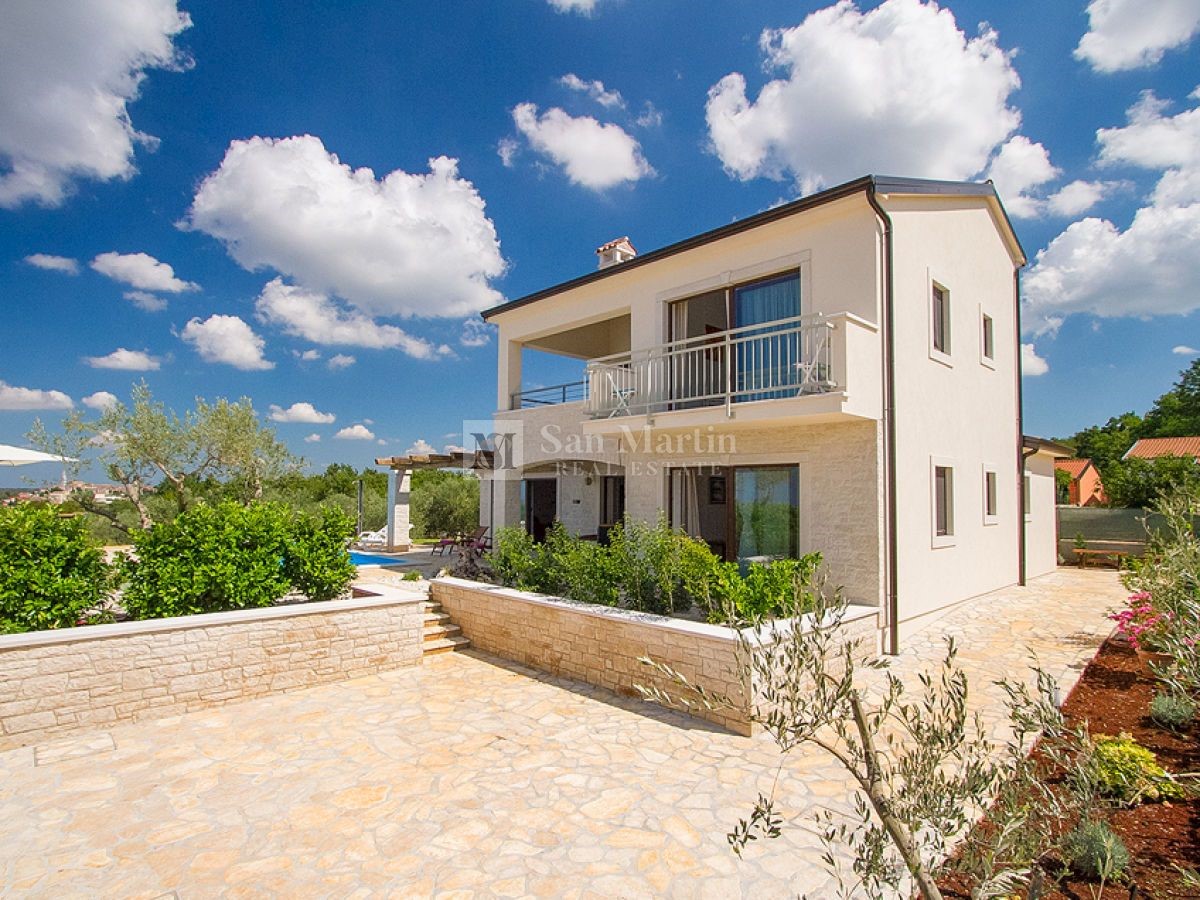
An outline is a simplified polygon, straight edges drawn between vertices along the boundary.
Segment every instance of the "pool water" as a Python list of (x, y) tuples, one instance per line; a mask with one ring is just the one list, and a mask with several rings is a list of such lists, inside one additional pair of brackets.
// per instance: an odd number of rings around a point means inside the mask
[(354, 551), (350, 551), (350, 558), (352, 563), (356, 566), (383, 565), (388, 565), (405, 564), (407, 560), (397, 557)]

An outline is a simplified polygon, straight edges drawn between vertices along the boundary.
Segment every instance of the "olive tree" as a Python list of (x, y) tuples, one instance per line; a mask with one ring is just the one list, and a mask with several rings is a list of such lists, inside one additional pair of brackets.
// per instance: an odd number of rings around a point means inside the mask
[[(248, 397), (232, 403), (223, 397), (211, 402), (197, 397), (194, 408), (181, 417), (153, 397), (146, 382), (133, 385), (130, 403), (115, 402), (90, 419), (77, 410), (66, 417), (59, 433), (52, 434), (38, 419), (27, 437), (38, 448), (73, 461), (67, 464), (72, 479), (92, 464), (100, 464), (110, 480), (122, 486), (136, 514), (136, 528), (149, 529), (155, 520), (153, 498), (165, 498), (175, 515), (184, 511), (194, 502), (197, 486), (210, 480), (222, 481), (232, 498), (244, 503), (262, 498), (264, 482), (296, 470), (302, 462), (278, 440), (273, 429), (263, 424)], [(84, 510), (102, 517), (124, 532), (132, 530), (115, 507), (97, 503), (87, 492), (78, 492), (74, 498)]]

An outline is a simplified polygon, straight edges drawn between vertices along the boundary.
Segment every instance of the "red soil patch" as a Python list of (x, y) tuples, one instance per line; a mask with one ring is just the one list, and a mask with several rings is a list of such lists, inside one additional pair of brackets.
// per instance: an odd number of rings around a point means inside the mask
[[(1178, 735), (1156, 726), (1147, 713), (1158, 684), (1147, 667), (1122, 639), (1109, 639), (1086, 669), (1062, 709), (1071, 724), (1086, 723), (1091, 735), (1128, 733), (1153, 752), (1169, 773), (1200, 772), (1200, 727), (1194, 722), (1188, 734)], [(1175, 866), (1200, 867), (1200, 798), (1172, 803), (1152, 803), (1109, 812), (1108, 823), (1126, 844), (1132, 860), (1127, 883), (1106, 886), (1102, 900), (1128, 900), (1132, 886), (1136, 884), (1138, 900), (1197, 900), (1200, 894), (1184, 886)], [(1069, 876), (1042, 896), (1056, 900), (1094, 900), (1097, 885)], [(942, 886), (947, 897), (970, 898), (959, 879), (946, 879)]]

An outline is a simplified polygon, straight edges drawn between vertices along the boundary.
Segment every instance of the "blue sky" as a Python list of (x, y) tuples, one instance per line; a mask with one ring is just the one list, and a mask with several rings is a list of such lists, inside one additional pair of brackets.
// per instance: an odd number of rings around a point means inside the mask
[[(224, 3), (187, 0), (98, 0), (82, 14), (77, 3), (18, 0), (0, 11), (0, 442), (19, 444), (36, 416), (57, 423), (69, 403), (86, 411), (145, 377), (157, 397), (181, 411), (197, 396), (250, 397), (265, 417), (277, 406), (279, 436), (316, 467), (456, 443), (463, 419), (487, 418), (494, 407), (494, 342), (473, 321), (479, 309), (591, 270), (598, 244), (626, 233), (643, 252), (865, 172), (949, 178), (995, 178), (1033, 264), (1026, 272), (1029, 361), (1025, 386), (1027, 432), (1057, 436), (1153, 401), (1200, 348), (1200, 102), (1196, 42), (1200, 0), (1073, 2), (829, 4), (709, 0), (519, 0), (442, 3)], [(554, 366), (528, 373), (535, 382), (564, 374)]]

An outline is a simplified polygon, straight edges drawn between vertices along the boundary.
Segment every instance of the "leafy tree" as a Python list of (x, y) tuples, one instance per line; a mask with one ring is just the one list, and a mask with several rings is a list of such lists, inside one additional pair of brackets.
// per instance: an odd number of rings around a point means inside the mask
[[(77, 410), (65, 418), (61, 435), (51, 435), (39, 419), (27, 437), (40, 449), (76, 460), (67, 466), (73, 477), (94, 461), (102, 465), (111, 480), (123, 486), (136, 515), (136, 528), (147, 529), (156, 521), (148, 498), (155, 492), (171, 501), (174, 515), (186, 511), (199, 495), (221, 493), (243, 503), (262, 498), (265, 482), (297, 468), (301, 464), (276, 437), (274, 430), (262, 424), (248, 397), (232, 403), (222, 397), (211, 404), (202, 398), (181, 418), (155, 399), (145, 381), (133, 386), (130, 406), (117, 402), (90, 420)], [(121, 519), (120, 510), (96, 503), (94, 498), (82, 492), (75, 499), (85, 511), (108, 519), (115, 528), (128, 532), (131, 525)]]
[(1144, 419), (1143, 437), (1172, 437), (1200, 435), (1200, 358), (1196, 358), (1182, 374), (1171, 390), (1159, 397)]
[(474, 531), (479, 521), (479, 482), (476, 478), (450, 470), (422, 469), (412, 473), (410, 504), (414, 538), (435, 537), (449, 533)]
[(1161, 457), (1154, 459), (1133, 458), (1111, 462), (1101, 471), (1110, 506), (1141, 508), (1153, 505), (1159, 497), (1177, 487), (1186, 488), (1200, 486), (1200, 468), (1191, 457)]
[(1079, 458), (1091, 458), (1107, 482), (1106, 468), (1112, 463), (1120, 460), (1133, 444), (1140, 438), (1144, 436), (1145, 426), (1142, 418), (1133, 412), (1129, 412), (1110, 418), (1104, 425), (1089, 427), (1064, 441), (1075, 449), (1075, 455)]

